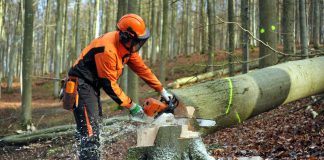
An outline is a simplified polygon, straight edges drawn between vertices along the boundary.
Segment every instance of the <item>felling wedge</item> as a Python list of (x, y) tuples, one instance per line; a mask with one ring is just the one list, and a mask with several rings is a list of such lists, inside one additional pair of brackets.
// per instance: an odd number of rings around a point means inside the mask
[(164, 159), (183, 160), (195, 159), (210, 160), (215, 159), (209, 155), (201, 138), (199, 132), (194, 131), (191, 123), (194, 117), (194, 109), (191, 107), (186, 107), (187, 113), (186, 118), (176, 118), (174, 114), (170, 113), (163, 113), (159, 116), (149, 125), (145, 125), (137, 130), (137, 146), (133, 147), (128, 150), (127, 159), (130, 160), (136, 160), (141, 159), (146, 160), (160, 160)]

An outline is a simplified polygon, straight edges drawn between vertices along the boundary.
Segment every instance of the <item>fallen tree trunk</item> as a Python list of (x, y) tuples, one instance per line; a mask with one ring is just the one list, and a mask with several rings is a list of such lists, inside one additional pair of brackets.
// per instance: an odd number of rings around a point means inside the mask
[(192, 106), (196, 108), (196, 117), (215, 120), (217, 124), (212, 130), (217, 130), (217, 129), (240, 123), (245, 120), (253, 116), (272, 109), (280, 105), (302, 98), (323, 92), (324, 92), (324, 56), (310, 59), (289, 62), (254, 71), (247, 74), (207, 82), (190, 86), (191, 87), (171, 90), (180, 100), (185, 106)]
[[(228, 74), (229, 72), (228, 68), (224, 69), (221, 69), (216, 71), (210, 72), (209, 72), (195, 76), (185, 77), (177, 79), (175, 81), (168, 84), (167, 83), (167, 87), (172, 88), (178, 88), (183, 85), (199, 82), (203, 80), (204, 80), (215, 77), (220, 77)], [(250, 69), (254, 69), (258, 67), (258, 63), (254, 63), (250, 64)], [(241, 71), (242, 67), (242, 65), (238, 65), (240, 66), (235, 67), (235, 72), (237, 72)]]
[[(34, 142), (47, 140), (52, 139), (63, 136), (66, 137), (74, 135), (75, 131), (75, 125), (62, 125), (64, 126), (59, 126), (43, 129), (30, 132), (25, 132), (25, 133), (7, 136), (0, 139), (0, 144), (3, 145), (15, 145), (26, 144)], [(121, 116), (123, 117), (115, 117), (103, 120), (103, 131), (102, 135), (108, 137), (110, 137), (104, 140), (105, 141), (109, 141), (113, 138), (118, 136), (120, 136), (114, 133), (116, 133), (122, 129), (124, 129), (127, 127), (109, 127), (111, 128), (105, 130), (105, 126), (110, 126), (117, 122), (125, 121), (129, 121), (129, 117), (125, 116)]]

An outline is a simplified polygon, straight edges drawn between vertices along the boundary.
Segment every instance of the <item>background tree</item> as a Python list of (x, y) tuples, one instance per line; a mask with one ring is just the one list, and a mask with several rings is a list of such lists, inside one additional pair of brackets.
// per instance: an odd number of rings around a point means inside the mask
[(100, 32), (100, 24), (101, 26), (100, 18), (102, 15), (100, 13), (100, 7), (101, 3), (100, 1), (102, 0), (97, 0), (95, 1), (96, 17), (96, 21), (94, 29), (95, 27), (95, 37), (99, 37), (101, 33)]
[[(277, 1), (269, 0), (263, 0), (263, 1), (259, 3), (260, 15), (260, 40), (261, 40), (266, 43), (273, 48), (276, 48), (277, 44), (277, 36), (276, 32), (277, 24), (277, 19), (276, 15), (277, 9)], [(261, 44), (260, 46), (259, 44), (260, 50), (260, 57), (267, 56), (264, 58), (260, 59), (259, 63), (259, 67), (262, 68), (276, 64), (278, 60), (277, 55), (274, 51), (270, 50), (268, 47)]]
[(11, 34), (11, 38), (9, 37), (7, 37), (11, 39), (10, 49), (8, 49), (9, 57), (9, 65), (8, 69), (9, 69), (7, 85), (7, 91), (10, 92), (12, 91), (12, 87), (16, 66), (16, 62), (17, 58), (18, 48), (17, 44), (18, 40), (17, 30), (19, 29), (19, 24), (18, 26), (20, 19), (20, 7), (21, 3), (19, 1), (16, 10), (18, 10), (18, 14), (14, 15), (17, 17), (13, 18), (17, 20), (13, 23), (13, 25), (12, 30), (13, 28), (13, 33)]
[(198, 1), (200, 2), (200, 16), (199, 14), (200, 18), (199, 21), (200, 27), (199, 25), (200, 31), (200, 39), (201, 53), (203, 54), (207, 53), (208, 45), (206, 38), (207, 38), (207, 34), (206, 34), (208, 29), (206, 24), (207, 19), (206, 12), (206, 2), (207, 1), (203, 0)]
[[(55, 49), (55, 59), (54, 74), (55, 78), (60, 79), (60, 64), (62, 53), (61, 42), (62, 38), (61, 40), (62, 33), (61, 35), (62, 29), (62, 10), (61, 3), (62, 5), (64, 1), (62, 0), (57, 0), (57, 11), (56, 24), (55, 41), (56, 48)], [(59, 95), (60, 85), (60, 81), (54, 81), (54, 97), (58, 97)]]
[(49, 0), (47, 0), (46, 4), (44, 17), (43, 22), (43, 31), (44, 31), (42, 43), (42, 57), (41, 61), (42, 71), (42, 75), (44, 75), (46, 71), (47, 65), (47, 59), (48, 45), (47, 47), (48, 41), (47, 43), (49, 35), (48, 30), (49, 20), (49, 16), (51, 8), (51, 1)]
[(151, 64), (155, 64), (156, 60), (157, 38), (159, 38), (155, 35), (157, 35), (157, 22), (159, 18), (156, 17), (156, 2), (158, 1), (151, 1), (151, 38), (150, 36), (151, 42), (151, 51), (150, 62)]
[[(0, 22), (0, 49), (1, 47), (0, 54), (0, 87), (2, 83), (3, 69), (3, 57), (5, 45), (4, 46), (5, 40), (5, 33), (4, 29), (5, 30), (4, 26), (5, 16), (5, 4), (4, 0), (0, 0), (0, 19), (1, 17)], [(1, 100), (1, 95), (2, 91), (1, 90), (1, 86), (0, 89), (0, 98)]]
[(32, 76), (33, 62), (33, 37), (34, 7), (33, 5), (35, 1), (29, 1), (24, 3), (24, 7), (25, 11), (24, 16), (24, 35), (23, 56), (23, 65), (22, 70), (23, 82), (22, 105), (21, 103), (22, 111), (21, 121), (23, 128), (27, 128), (32, 125), (32, 115), (31, 113), (32, 109), (31, 104), (32, 106), (32, 79), (31, 74)]
[[(138, 103), (139, 98), (138, 93), (138, 83), (139, 83), (137, 75), (131, 70), (128, 70), (127, 81), (127, 92), (128, 96), (130, 96), (134, 102)], [(138, 0), (130, 0), (128, 4), (128, 13), (132, 13), (139, 14), (139, 9)]]
[[(243, 57), (243, 61), (245, 61), (242, 65), (242, 73), (247, 73), (249, 70), (249, 63), (246, 62), (249, 61), (249, 36), (247, 32), (242, 32), (242, 43)], [(241, 1), (241, 13), (242, 27), (248, 29), (249, 29), (250, 20), (249, 17), (249, 1), (245, 0), (243, 1)]]
[(215, 48), (214, 50), (215, 40), (215, 35), (212, 33), (215, 33), (214, 27), (215, 28), (212, 24), (214, 24), (213, 18), (214, 20), (215, 14), (214, 9), (215, 9), (213, 5), (214, 4), (214, 0), (207, 0), (207, 6), (208, 24), (208, 69), (209, 71), (213, 71), (214, 60), (214, 56)]
[(305, 6), (306, 8), (305, 0), (299, 0), (299, 7), (300, 29), (301, 48), (301, 54), (307, 57), (308, 57), (308, 35), (306, 18), (306, 13)]
[[(234, 24), (228, 24), (229, 44), (229, 52), (228, 56), (229, 70), (229, 76), (234, 76), (234, 68), (233, 59), (235, 52), (235, 33)], [(228, 0), (228, 21), (231, 22), (235, 22), (235, 17), (234, 13), (235, 7), (235, 1), (233, 0)]]
[[(126, 65), (125, 64), (122, 75), (119, 81), (121, 83), (119, 83), (121, 87), (126, 94), (128, 93), (128, 78), (127, 80), (128, 74), (128, 66)], [(119, 19), (125, 14), (127, 13), (128, 1), (129, 0), (121, 0), (123, 1), (118, 1), (118, 5), (117, 18), (116, 23), (118, 23)]]
[(321, 41), (322, 45), (324, 42), (324, 0), (321, 0), (320, 3), (320, 18), (321, 16), (320, 21), (320, 36), (321, 38), (320, 37)]
[(313, 11), (313, 40), (314, 47), (315, 49), (319, 49), (320, 43), (320, 18), (321, 20), (320, 15), (320, 3), (319, 1), (321, 0), (312, 0), (314, 10)]
[(282, 30), (283, 32), (283, 39), (284, 53), (291, 54), (295, 54), (295, 13), (295, 0), (283, 0), (283, 7), (282, 22), (283, 26)]
[(160, 55), (160, 74), (159, 78), (161, 82), (161, 83), (165, 85), (166, 75), (166, 67), (167, 55), (169, 50), (168, 46), (169, 42), (168, 44), (169, 31), (168, 26), (169, 26), (168, 21), (169, 1), (167, 0), (163, 0), (163, 19), (162, 36), (162, 51)]
[(80, 0), (76, 0), (75, 7), (76, 7), (75, 10), (75, 46), (74, 44), (75, 48), (75, 54), (72, 55), (74, 55), (72, 59), (71, 60), (73, 61), (78, 57), (81, 52), (80, 37), (80, 22), (79, 24), (80, 18)]

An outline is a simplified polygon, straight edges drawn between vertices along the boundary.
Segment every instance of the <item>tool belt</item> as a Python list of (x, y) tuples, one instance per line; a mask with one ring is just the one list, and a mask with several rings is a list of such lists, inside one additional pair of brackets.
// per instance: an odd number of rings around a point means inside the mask
[(77, 106), (78, 106), (79, 95), (78, 94), (78, 77), (70, 76), (69, 77), (64, 79), (64, 82), (62, 82), (61, 95), (62, 96), (60, 96), (63, 102), (63, 108), (67, 110), (72, 110)]

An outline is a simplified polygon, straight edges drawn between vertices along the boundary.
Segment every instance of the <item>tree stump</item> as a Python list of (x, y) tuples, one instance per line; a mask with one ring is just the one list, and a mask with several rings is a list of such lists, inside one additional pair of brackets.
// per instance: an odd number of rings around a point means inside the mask
[(158, 126), (161, 124), (151, 126), (138, 129), (137, 136), (137, 146), (130, 148), (128, 151), (127, 159), (130, 160), (194, 160), (210, 160), (215, 159), (208, 154), (204, 144), (198, 132), (190, 131), (188, 125), (182, 124), (184, 125), (175, 124), (175, 126), (173, 122), (169, 124), (165, 124)]

